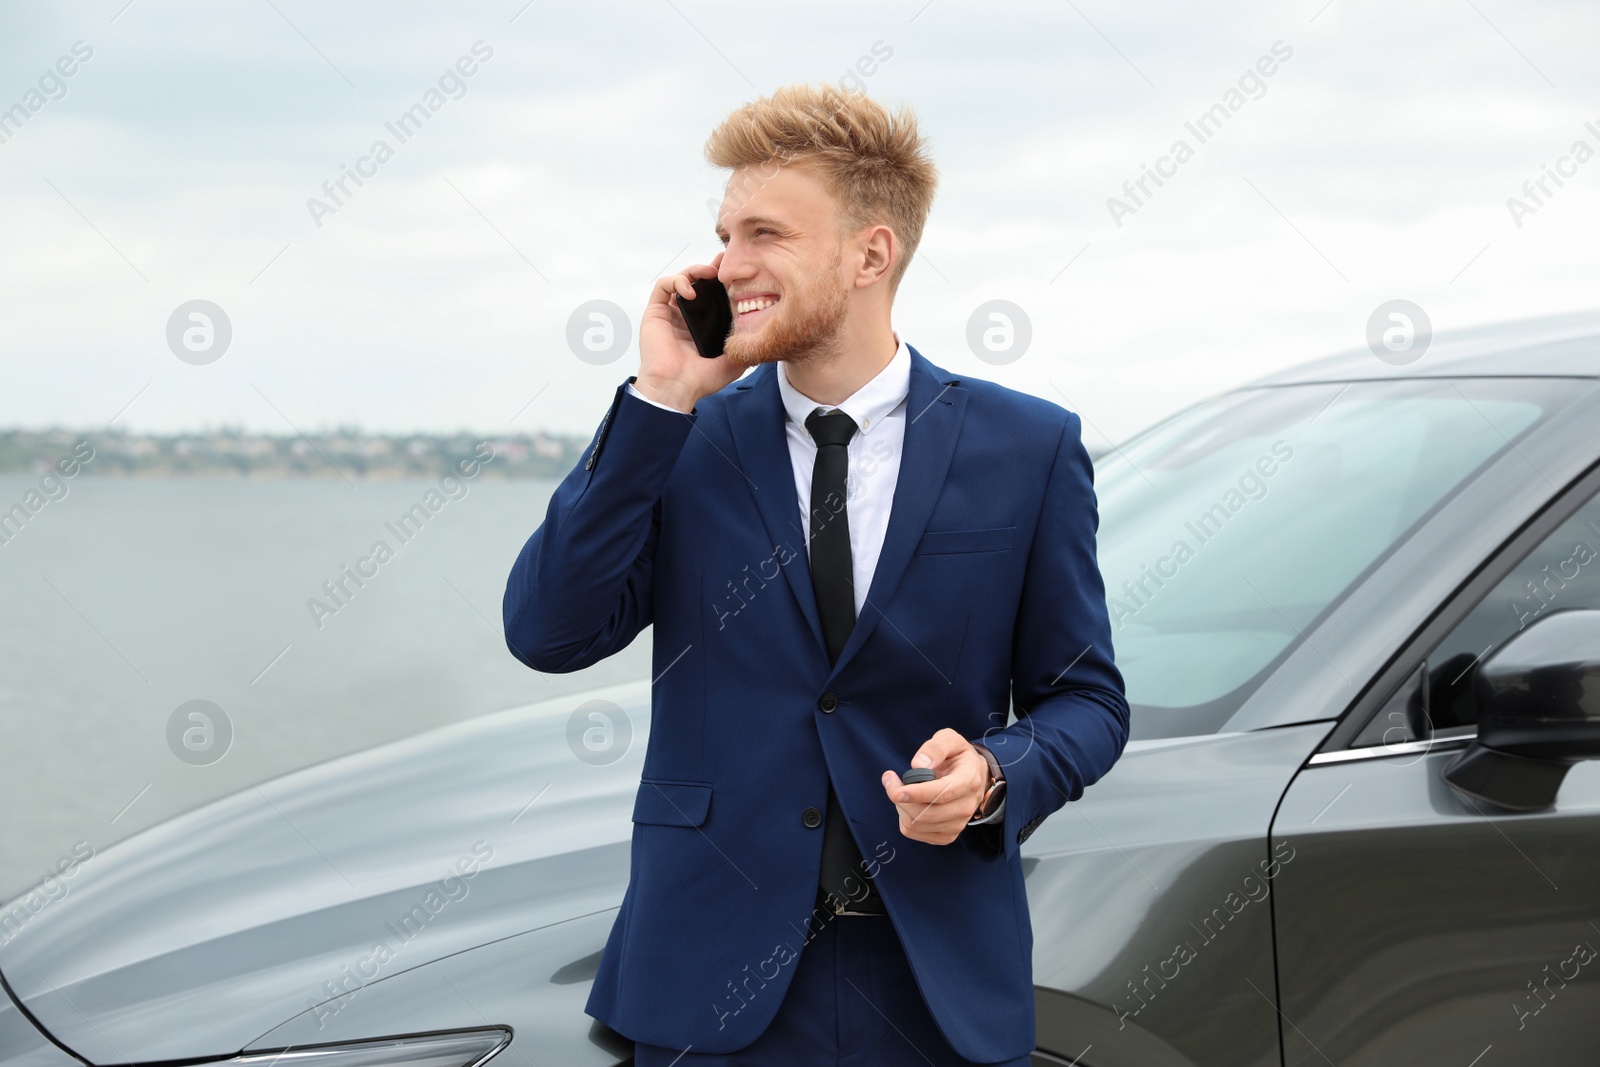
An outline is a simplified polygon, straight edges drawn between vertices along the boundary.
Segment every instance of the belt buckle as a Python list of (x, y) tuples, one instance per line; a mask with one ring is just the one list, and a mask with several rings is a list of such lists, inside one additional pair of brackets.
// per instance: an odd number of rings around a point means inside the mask
[(885, 913), (877, 911), (864, 911), (847, 908), (845, 901), (835, 897), (834, 894), (824, 891), (823, 896), (824, 904), (837, 916), (877, 916)]

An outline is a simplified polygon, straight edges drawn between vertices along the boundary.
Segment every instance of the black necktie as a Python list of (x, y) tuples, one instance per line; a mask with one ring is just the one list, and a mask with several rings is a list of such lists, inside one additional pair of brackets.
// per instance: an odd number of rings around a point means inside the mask
[[(853, 420), (840, 409), (822, 415), (820, 408), (806, 419), (806, 427), (818, 445), (811, 487), (809, 558), (813, 589), (830, 664), (836, 662), (855, 624), (856, 616), (848, 518), (846, 510), (847, 444), (858, 428)], [(819, 887), (852, 910), (882, 911), (881, 897), (863, 867), (862, 858), (830, 782)]]

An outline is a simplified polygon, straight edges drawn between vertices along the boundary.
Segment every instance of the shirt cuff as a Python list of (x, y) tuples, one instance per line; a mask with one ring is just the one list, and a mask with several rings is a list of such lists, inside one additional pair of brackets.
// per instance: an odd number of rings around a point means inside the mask
[(631, 381), (626, 384), (627, 392), (659, 408), (674, 411), (680, 411), (673, 406), (656, 401), (645, 395), (635, 388)]

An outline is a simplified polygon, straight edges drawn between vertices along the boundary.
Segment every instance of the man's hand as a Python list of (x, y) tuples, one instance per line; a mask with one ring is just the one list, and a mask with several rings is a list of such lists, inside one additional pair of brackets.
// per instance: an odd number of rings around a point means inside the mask
[(692, 282), (697, 279), (716, 277), (724, 254), (719, 252), (711, 264), (694, 264), (675, 274), (663, 277), (654, 284), (640, 327), (641, 363), (634, 386), (648, 397), (687, 413), (692, 411), (699, 399), (716, 392), (740, 376), (744, 368), (736, 366), (725, 356), (710, 360), (700, 355), (673, 297), (681, 295), (688, 301), (696, 298)]
[(902, 834), (912, 839), (940, 845), (952, 843), (975, 813), (989, 778), (988, 763), (969, 741), (953, 729), (943, 728), (922, 745), (910, 761), (910, 768), (931, 768), (936, 776), (933, 781), (908, 785), (902, 784), (897, 770), (886, 771), (881, 780), (887, 795), (899, 810), (899, 827)]

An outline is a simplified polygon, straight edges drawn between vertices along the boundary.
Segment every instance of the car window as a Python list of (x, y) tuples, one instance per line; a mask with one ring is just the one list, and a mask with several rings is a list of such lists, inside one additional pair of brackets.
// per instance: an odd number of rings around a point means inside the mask
[(1445, 731), (1476, 723), (1476, 707), (1471, 696), (1477, 665), (1532, 623), (1554, 612), (1578, 608), (1600, 609), (1600, 494), (1596, 494), (1523, 558), (1428, 656), (1428, 716), (1435, 731)]
[(1095, 472), (1100, 521), (1098, 554), (1111, 620), (1115, 657), (1126, 683), (1135, 739), (1209, 732), (1219, 728), (1280, 658), (1372, 567), (1399, 544), (1422, 518), (1561, 403), (1559, 382), (1533, 379), (1419, 379), (1301, 385), (1236, 391), (1187, 410), (1099, 457)]

